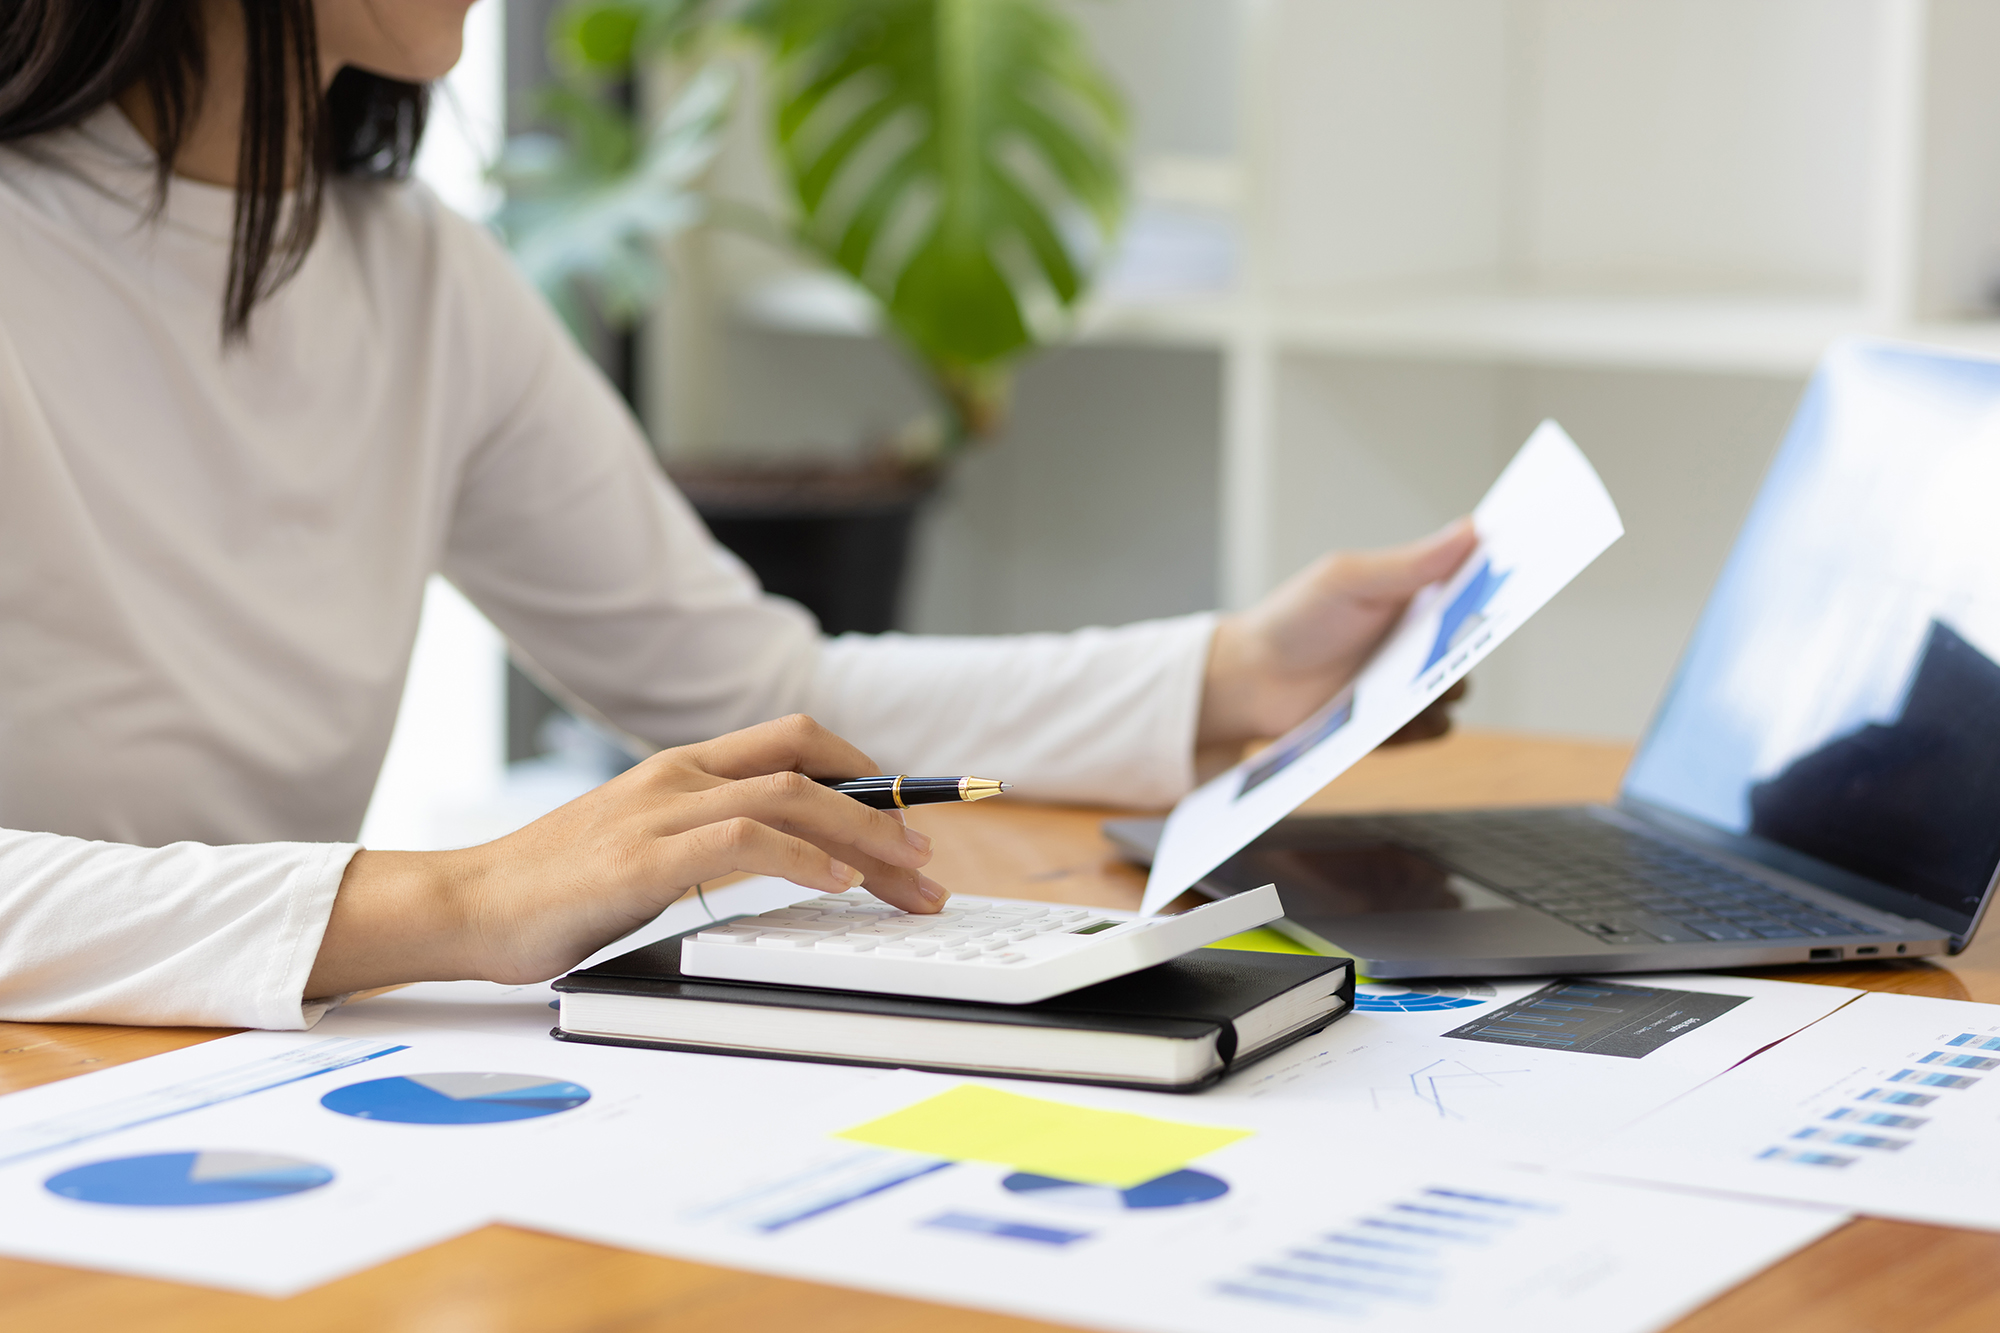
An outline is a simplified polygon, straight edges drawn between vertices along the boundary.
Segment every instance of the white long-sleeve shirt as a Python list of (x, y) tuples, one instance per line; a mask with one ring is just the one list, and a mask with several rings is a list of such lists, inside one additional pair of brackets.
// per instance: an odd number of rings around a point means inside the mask
[(666, 747), (794, 711), (808, 711), (892, 770), (1003, 773), (1031, 796), (1164, 804), (1186, 789), (1210, 619), (1199, 616), (1075, 634), (973, 639), (847, 636), (828, 642), (798, 606), (763, 594), (663, 478), (633, 420), (487, 235), (414, 185), (333, 184), (318, 238), (298, 275), (253, 314), (249, 343), (225, 349), (218, 333), (233, 200), (229, 191), (176, 179), (162, 214), (150, 220), (152, 153), (120, 113), (108, 108), (76, 128), (0, 148), (0, 1018), (299, 1027), (317, 1015), (300, 997), (391, 733), (427, 576), (440, 569), (492, 619), (520, 654), (627, 733)]

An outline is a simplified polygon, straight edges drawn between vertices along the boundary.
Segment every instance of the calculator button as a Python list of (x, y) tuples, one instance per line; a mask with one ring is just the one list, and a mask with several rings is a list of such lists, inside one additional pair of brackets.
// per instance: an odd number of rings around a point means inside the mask
[(1009, 950), (1012, 946), (1012, 941), (1004, 936), (996, 936), (979, 941), (979, 950), (983, 953), (990, 953)]
[(1009, 909), (1012, 914), (1024, 920), (1044, 917), (1050, 914), (1050, 909), (1043, 907), (1021, 907)]
[(1038, 932), (1030, 928), (999, 933), (996, 938), (1015, 943), (1034, 938)]
[(961, 946), (941, 950), (938, 957), (942, 958), (947, 957), (954, 960), (970, 960), (982, 956), (979, 947), (968, 945)]
[(776, 926), (794, 922), (819, 920), (820, 912), (796, 908), (781, 908), (762, 913), (752, 919), (760, 923)]
[(708, 943), (731, 944), (753, 940), (762, 932), (752, 929), (746, 929), (735, 927), (716, 928), (700, 931), (695, 937), (699, 942)]
[(900, 939), (911, 934), (920, 932), (923, 928), (919, 926), (906, 926), (891, 924), (876, 924), (851, 928), (848, 933), (855, 936), (871, 938), (879, 940)]
[(1064, 918), (1035, 922), (1034, 928), (1037, 934), (1044, 934), (1066, 930), (1074, 923)]
[(985, 912), (969, 916), (960, 924), (966, 928), (981, 927), (1002, 927), (1016, 924), (1014, 917), (1000, 913)]
[(849, 930), (852, 924), (845, 921), (820, 919), (812, 921), (796, 921), (780, 923), (780, 928), (787, 931), (810, 933), (821, 937), (842, 934)]
[(816, 952), (857, 954), (873, 950), (876, 946), (876, 941), (865, 938), (855, 938), (849, 934), (835, 937), (819, 939), (815, 946)]
[(927, 957), (936, 951), (936, 945), (928, 942), (907, 939), (894, 941), (883, 941), (876, 949), (877, 954), (882, 956)]
[(810, 947), (819, 941), (820, 936), (808, 933), (772, 930), (760, 934), (754, 942), (757, 947), (798, 949)]
[(966, 932), (946, 929), (927, 929), (905, 937), (913, 942), (926, 942), (942, 946), (959, 944), (970, 938)]
[(1020, 963), (1026, 961), (1026, 954), (1010, 951), (984, 954), (977, 960), (983, 963), (1003, 965)]

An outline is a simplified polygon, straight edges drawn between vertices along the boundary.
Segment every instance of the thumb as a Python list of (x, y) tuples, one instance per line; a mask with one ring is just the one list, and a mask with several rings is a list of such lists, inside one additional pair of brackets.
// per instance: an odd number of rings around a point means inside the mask
[(1432, 535), (1407, 545), (1348, 555), (1331, 570), (1340, 585), (1337, 591), (1353, 596), (1367, 597), (1406, 596), (1429, 584), (1450, 576), (1478, 545), (1478, 535), (1470, 517), (1461, 517)]

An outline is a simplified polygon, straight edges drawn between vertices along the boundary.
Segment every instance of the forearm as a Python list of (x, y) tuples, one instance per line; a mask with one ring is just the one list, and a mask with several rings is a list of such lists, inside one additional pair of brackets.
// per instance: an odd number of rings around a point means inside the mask
[(310, 998), (329, 997), (380, 986), (419, 981), (471, 979), (480, 976), (473, 915), (467, 911), (474, 868), (466, 852), (363, 851), (354, 854), (343, 877), (303, 993)]

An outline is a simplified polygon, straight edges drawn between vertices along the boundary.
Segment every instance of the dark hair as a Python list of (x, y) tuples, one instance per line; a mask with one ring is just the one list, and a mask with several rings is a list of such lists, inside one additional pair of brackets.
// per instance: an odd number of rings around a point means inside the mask
[[(325, 180), (330, 176), (401, 180), (410, 171), (425, 123), (428, 89), (346, 67), (321, 96), (313, 0), (240, 0), (245, 40), (244, 98), (230, 258), (221, 322), (226, 341), (244, 338), (253, 308), (297, 271), (317, 230)], [(157, 138), (156, 210), (164, 204), (174, 162), (200, 104), (208, 73), (198, 0), (7, 0), (0, 12), (0, 143), (76, 124), (137, 83), (145, 87)], [(295, 203), (286, 209), (286, 186), (295, 189)]]

